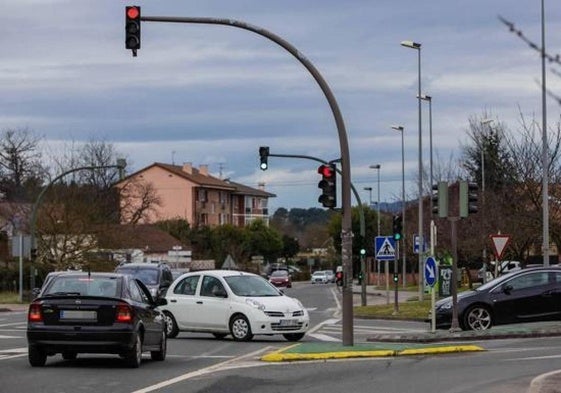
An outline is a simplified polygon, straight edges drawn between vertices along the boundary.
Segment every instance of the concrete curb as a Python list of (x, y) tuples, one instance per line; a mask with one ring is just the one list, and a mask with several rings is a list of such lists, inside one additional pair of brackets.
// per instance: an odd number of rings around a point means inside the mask
[(304, 350), (300, 352), (298, 349), (301, 344), (297, 344), (263, 355), (260, 359), (261, 361), (272, 362), (282, 362), (312, 360), (342, 359), (349, 358), (382, 357), (389, 357), (419, 355), (444, 354), (459, 352), (465, 352), (486, 351), (482, 347), (474, 345), (433, 346), (429, 347), (398, 349), (377, 349), (349, 350), (344, 347), (337, 351), (327, 350), (324, 352), (315, 351), (311, 352)]

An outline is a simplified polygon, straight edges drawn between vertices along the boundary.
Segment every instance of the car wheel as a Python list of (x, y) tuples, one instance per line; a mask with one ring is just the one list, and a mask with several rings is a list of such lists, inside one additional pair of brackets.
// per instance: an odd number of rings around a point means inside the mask
[(45, 352), (45, 351), (38, 347), (34, 346), (29, 346), (28, 349), (28, 358), (29, 362), (32, 367), (42, 367), (45, 365), (47, 356)]
[(164, 361), (166, 357), (167, 349), (167, 337), (165, 331), (162, 331), (161, 338), (160, 347), (158, 351), (151, 351), (151, 359), (157, 361)]
[(75, 360), (77, 357), (77, 353), (75, 352), (70, 351), (66, 351), (62, 353), (62, 358), (65, 360)]
[(215, 338), (220, 340), (225, 338), (228, 335), (224, 333), (212, 333)]
[(130, 350), (125, 353), (124, 359), (127, 365), (132, 368), (138, 368), (140, 365), (142, 357), (142, 342), (141, 338), (140, 333), (136, 333), (135, 342), (133, 346)]
[(493, 324), (492, 316), (490, 310), (485, 306), (479, 305), (475, 305), (470, 307), (465, 311), (463, 319), (463, 327), (467, 330), (486, 330), (491, 328)]
[(233, 316), (230, 322), (230, 331), (235, 341), (250, 341), (253, 337), (248, 319), (242, 314), (238, 314)]
[(300, 340), (304, 337), (305, 333), (286, 333), (288, 334), (283, 334), (283, 337), (287, 340), (293, 342), (299, 341)]
[(176, 321), (172, 314), (168, 312), (164, 312), (165, 324), (166, 333), (168, 338), (174, 338), (178, 335), (179, 331)]

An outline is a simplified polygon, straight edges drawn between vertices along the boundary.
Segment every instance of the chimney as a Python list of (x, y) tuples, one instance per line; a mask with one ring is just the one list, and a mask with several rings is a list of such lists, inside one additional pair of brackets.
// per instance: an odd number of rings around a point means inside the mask
[(208, 165), (204, 164), (205, 165), (199, 165), (199, 173), (204, 176), (209, 176), (208, 169)]
[(193, 173), (192, 167), (192, 163), (190, 162), (185, 162), (182, 167), (182, 171), (186, 173), (191, 174)]
[(263, 182), (259, 182), (258, 185), (258, 189), (262, 191), (266, 190), (265, 189), (265, 183)]

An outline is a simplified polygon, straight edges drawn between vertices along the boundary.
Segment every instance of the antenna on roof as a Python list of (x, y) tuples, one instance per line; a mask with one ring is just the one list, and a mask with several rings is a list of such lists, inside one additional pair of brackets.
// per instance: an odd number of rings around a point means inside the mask
[(174, 157), (176, 152), (174, 149), (171, 153), (171, 157), (172, 165), (175, 165)]

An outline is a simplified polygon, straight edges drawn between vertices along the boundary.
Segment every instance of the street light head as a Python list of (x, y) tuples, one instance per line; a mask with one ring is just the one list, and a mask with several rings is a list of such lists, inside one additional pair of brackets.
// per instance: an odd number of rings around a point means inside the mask
[(394, 130), (402, 132), (404, 131), (404, 127), (400, 125), (393, 125), (390, 127)]
[(417, 43), (412, 41), (402, 41), (401, 44), (402, 46), (414, 49), (420, 50), (421, 46), (421, 43)]
[(372, 187), (364, 187), (364, 190), (367, 191), (372, 191)]
[[(420, 97), (421, 100), (428, 101), (430, 102), (432, 100), (432, 96), (426, 94), (422, 94)], [(419, 96), (416, 97), (419, 98)]]
[(374, 165), (370, 165), (369, 168), (372, 169), (380, 169), (381, 167), (381, 165), (380, 164), (376, 164)]

